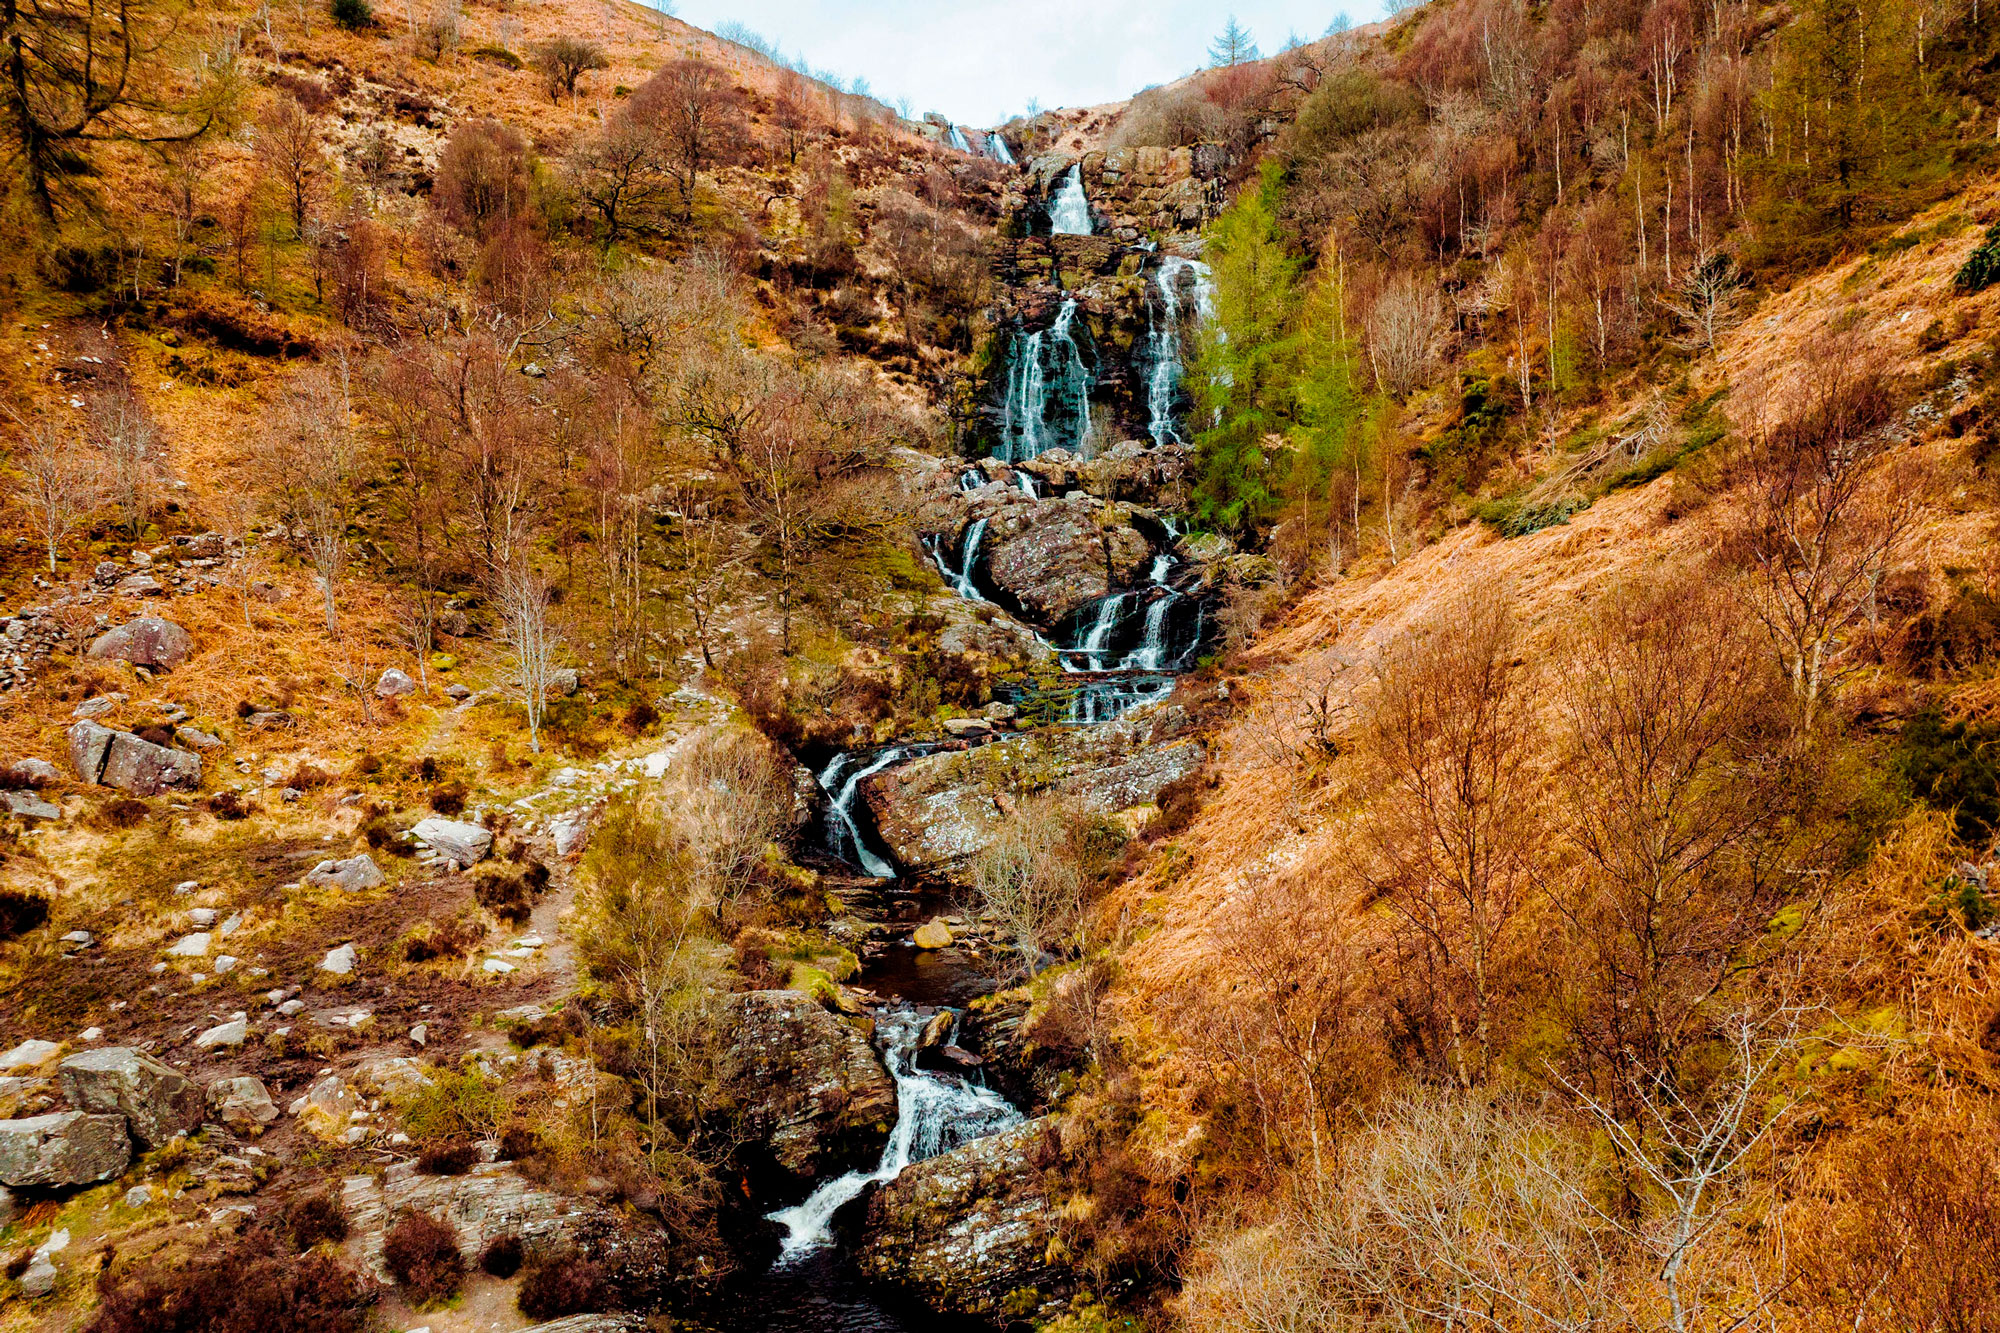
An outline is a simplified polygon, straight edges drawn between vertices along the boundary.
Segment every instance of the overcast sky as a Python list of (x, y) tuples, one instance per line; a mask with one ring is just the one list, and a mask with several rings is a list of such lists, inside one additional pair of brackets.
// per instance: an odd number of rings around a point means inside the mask
[[(711, 32), (725, 22), (738, 22), (820, 69), (867, 80), (874, 95), (892, 105), (906, 97), (914, 114), (935, 110), (964, 125), (987, 127), (1025, 110), (1032, 100), (1047, 108), (1117, 101), (1145, 87), (1171, 81), (1205, 64), (1208, 46), (1230, 17), (1231, 5), (1198, 0), (786, 0), (673, 0), (673, 14)], [(1282, 47), (1289, 33), (1316, 39), (1343, 8), (1357, 25), (1381, 17), (1381, 0), (1241, 0), (1234, 13), (1267, 55)]]

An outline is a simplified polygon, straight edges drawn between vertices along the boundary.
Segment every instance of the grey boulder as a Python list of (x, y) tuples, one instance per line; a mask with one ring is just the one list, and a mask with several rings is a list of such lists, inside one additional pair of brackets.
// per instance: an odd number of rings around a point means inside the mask
[(58, 1067), (58, 1078), (71, 1105), (81, 1111), (125, 1116), (131, 1137), (142, 1151), (159, 1147), (177, 1135), (193, 1131), (203, 1120), (203, 1098), (201, 1090), (181, 1073), (139, 1050), (114, 1047), (80, 1053), (64, 1059)]
[(69, 1111), (0, 1122), (0, 1183), (10, 1187), (68, 1187), (99, 1182), (120, 1174), (131, 1161), (131, 1143), (124, 1116)]
[(256, 1077), (242, 1076), (214, 1080), (207, 1089), (207, 1102), (213, 1117), (233, 1131), (240, 1133), (255, 1133), (279, 1117), (279, 1109), (272, 1100), (264, 1083)]
[(350, 892), (354, 892), (380, 886), (387, 878), (366, 852), (345, 859), (322, 861), (303, 876), (303, 883), (310, 886), (333, 888)]
[(169, 790), (198, 788), (203, 770), (198, 756), (154, 744), (129, 733), (112, 730), (94, 722), (84, 721), (73, 724), (67, 733), (72, 762), (81, 781), (113, 787), (133, 795), (150, 796)]
[(399, 669), (391, 667), (382, 672), (374, 691), (378, 697), (385, 698), (413, 694), (418, 686), (407, 674)]
[(88, 649), (88, 657), (103, 660), (120, 660), (151, 669), (165, 669), (180, 666), (193, 652), (193, 639), (184, 628), (158, 617), (144, 615), (117, 627), (98, 637)]
[(469, 866), (484, 858), (491, 848), (492, 833), (479, 825), (438, 818), (425, 818), (413, 828), (414, 837), (434, 851), (462, 865)]

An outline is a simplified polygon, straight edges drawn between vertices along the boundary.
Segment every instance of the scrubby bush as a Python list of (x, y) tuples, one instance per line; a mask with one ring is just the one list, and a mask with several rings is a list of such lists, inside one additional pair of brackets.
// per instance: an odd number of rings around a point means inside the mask
[(241, 820), (251, 812), (236, 791), (226, 790), (216, 793), (209, 797), (206, 802), (208, 809), (218, 819), (228, 821)]
[(181, 1265), (162, 1258), (151, 1260), (115, 1282), (108, 1271), (101, 1281), (99, 1305), (85, 1333), (361, 1333), (372, 1297), (361, 1278), (327, 1253), (293, 1255), (280, 1248), (271, 1234), (259, 1232), (227, 1245), (205, 1249)]
[(330, 1191), (321, 1191), (294, 1199), (287, 1207), (284, 1214), (284, 1228), (297, 1250), (304, 1251), (322, 1243), (338, 1243), (346, 1240), (350, 1232), (349, 1222), (337, 1196)]
[(423, 1306), (446, 1300), (458, 1292), (466, 1272), (456, 1230), (449, 1224), (423, 1212), (405, 1213), (389, 1230), (384, 1238), (383, 1263), (388, 1272), (405, 1290), (412, 1305)]
[(330, 15), (336, 24), (349, 31), (357, 31), (367, 27), (373, 22), (373, 12), (368, 0), (331, 0)]
[(425, 1148), (418, 1157), (417, 1168), (421, 1174), (439, 1176), (456, 1176), (465, 1174), (478, 1159), (477, 1149), (472, 1143), (460, 1140), (435, 1144)]
[(503, 1280), (512, 1278), (521, 1268), (524, 1256), (524, 1248), (519, 1236), (509, 1234), (496, 1237), (485, 1246), (479, 1257), (479, 1267), (489, 1275)]
[(487, 932), (485, 925), (474, 917), (464, 916), (443, 923), (423, 922), (412, 928), (402, 940), (402, 953), (405, 961), (415, 963), (463, 957), (482, 940)]
[(31, 891), (15, 889), (0, 889), (0, 940), (11, 939), (46, 923), (49, 913), (49, 903), (45, 896)]
[(463, 783), (453, 782), (434, 788), (429, 795), (428, 802), (431, 809), (436, 813), (447, 816), (455, 816), (463, 812), (466, 804), (467, 791)]
[(545, 1322), (571, 1315), (604, 1309), (608, 1293), (604, 1272), (600, 1266), (572, 1250), (544, 1250), (531, 1255), (523, 1265), (516, 1306), (529, 1318)]
[(121, 797), (106, 804), (99, 813), (101, 822), (107, 827), (120, 829), (135, 827), (146, 819), (151, 810), (143, 801), (127, 797)]
[(475, 901), (501, 919), (515, 925), (526, 922), (532, 914), (535, 892), (530, 888), (526, 875), (487, 862), (474, 875), (473, 886)]

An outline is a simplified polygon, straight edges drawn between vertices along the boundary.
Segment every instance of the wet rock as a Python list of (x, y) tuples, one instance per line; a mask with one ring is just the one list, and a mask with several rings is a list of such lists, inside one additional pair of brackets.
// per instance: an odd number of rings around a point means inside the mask
[(257, 1134), (265, 1126), (278, 1118), (279, 1110), (272, 1100), (264, 1083), (256, 1077), (241, 1076), (214, 1080), (207, 1088), (206, 1099), (210, 1112), (215, 1119), (238, 1134)]
[(124, 1115), (132, 1141), (142, 1150), (155, 1149), (181, 1134), (192, 1132), (202, 1122), (204, 1101), (201, 1090), (179, 1071), (142, 1052), (130, 1048), (114, 1047), (72, 1055), (58, 1066), (58, 1079), (71, 1106), (84, 1112)]
[(123, 1116), (70, 1111), (0, 1122), (0, 1183), (12, 1187), (68, 1187), (98, 1182), (119, 1175), (131, 1161), (131, 1143)]
[(483, 859), (491, 848), (492, 838), (490, 831), (476, 824), (432, 817), (420, 821), (412, 830), (415, 837), (432, 850), (464, 866), (469, 866)]
[(936, 1309), (987, 1318), (1051, 1312), (1069, 1290), (1064, 1270), (1049, 1260), (1057, 1209), (1042, 1183), (1042, 1169), (1054, 1121), (1044, 1117), (910, 1166), (870, 1196), (856, 1259), (864, 1275), (905, 1288)]
[(1039, 787), (1074, 800), (1087, 810), (1106, 815), (1154, 804), (1164, 786), (1201, 769), (1207, 752), (1177, 708), (1138, 712), (1109, 724), (1008, 736), (974, 750), (941, 752), (910, 761), (864, 781), (862, 790), (879, 832), (900, 864), (908, 870), (962, 876), (964, 864), (997, 838), (1016, 796), (1014, 774), (1033, 773)]
[(345, 859), (321, 861), (301, 878), (306, 885), (355, 892), (380, 886), (387, 878), (366, 852)]
[(1115, 588), (1137, 584), (1153, 557), (1152, 545), (1131, 524), (1129, 509), (1118, 505), (1103, 505), (1087, 496), (1075, 495), (1058, 500), (1024, 504), (1011, 503), (990, 519), (985, 539), (985, 570), (992, 583), (1039, 624), (1056, 626)]
[(948, 948), (953, 944), (954, 938), (951, 929), (942, 918), (934, 918), (913, 932), (912, 941), (919, 949), (934, 950)]
[(896, 1114), (895, 1085), (860, 1025), (824, 1010), (813, 998), (795, 991), (760, 991), (731, 996), (734, 1069), (727, 1089), (741, 1111), (744, 1128), (755, 1146), (753, 1167), (778, 1173), (780, 1186), (804, 1187), (812, 1180), (877, 1158)]
[(192, 789), (200, 785), (202, 768), (198, 756), (150, 743), (130, 733), (114, 731), (91, 721), (73, 723), (68, 733), (71, 760), (79, 777), (84, 782), (110, 786), (136, 796), (152, 796), (173, 789)]
[[(184, 663), (191, 654), (194, 646), (192, 638), (184, 628), (158, 617), (143, 616), (117, 627), (98, 637), (89, 647), (87, 656), (101, 660), (119, 660), (156, 670), (174, 668)], [(119, 591), (124, 592), (129, 579), (119, 585)], [(153, 591), (158, 591), (158, 583), (153, 583)]]

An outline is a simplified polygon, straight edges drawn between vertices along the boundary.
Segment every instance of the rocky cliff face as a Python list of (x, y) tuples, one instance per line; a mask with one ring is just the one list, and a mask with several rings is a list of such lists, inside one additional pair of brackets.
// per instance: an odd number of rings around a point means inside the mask
[(1043, 1184), (1043, 1170), (1055, 1155), (1053, 1120), (1045, 1117), (911, 1166), (870, 1196), (857, 1260), (864, 1274), (901, 1288), (933, 1308), (996, 1320), (1030, 1318), (1058, 1307), (1071, 1279), (1048, 1256), (1055, 1232), (1056, 1208)]
[(796, 991), (758, 991), (731, 997), (734, 1068), (729, 1086), (751, 1144), (752, 1171), (770, 1174), (773, 1195), (797, 1193), (812, 1180), (870, 1162), (878, 1156), (896, 1117), (896, 1087), (871, 1044), (863, 1022), (831, 1014), (811, 997)]

